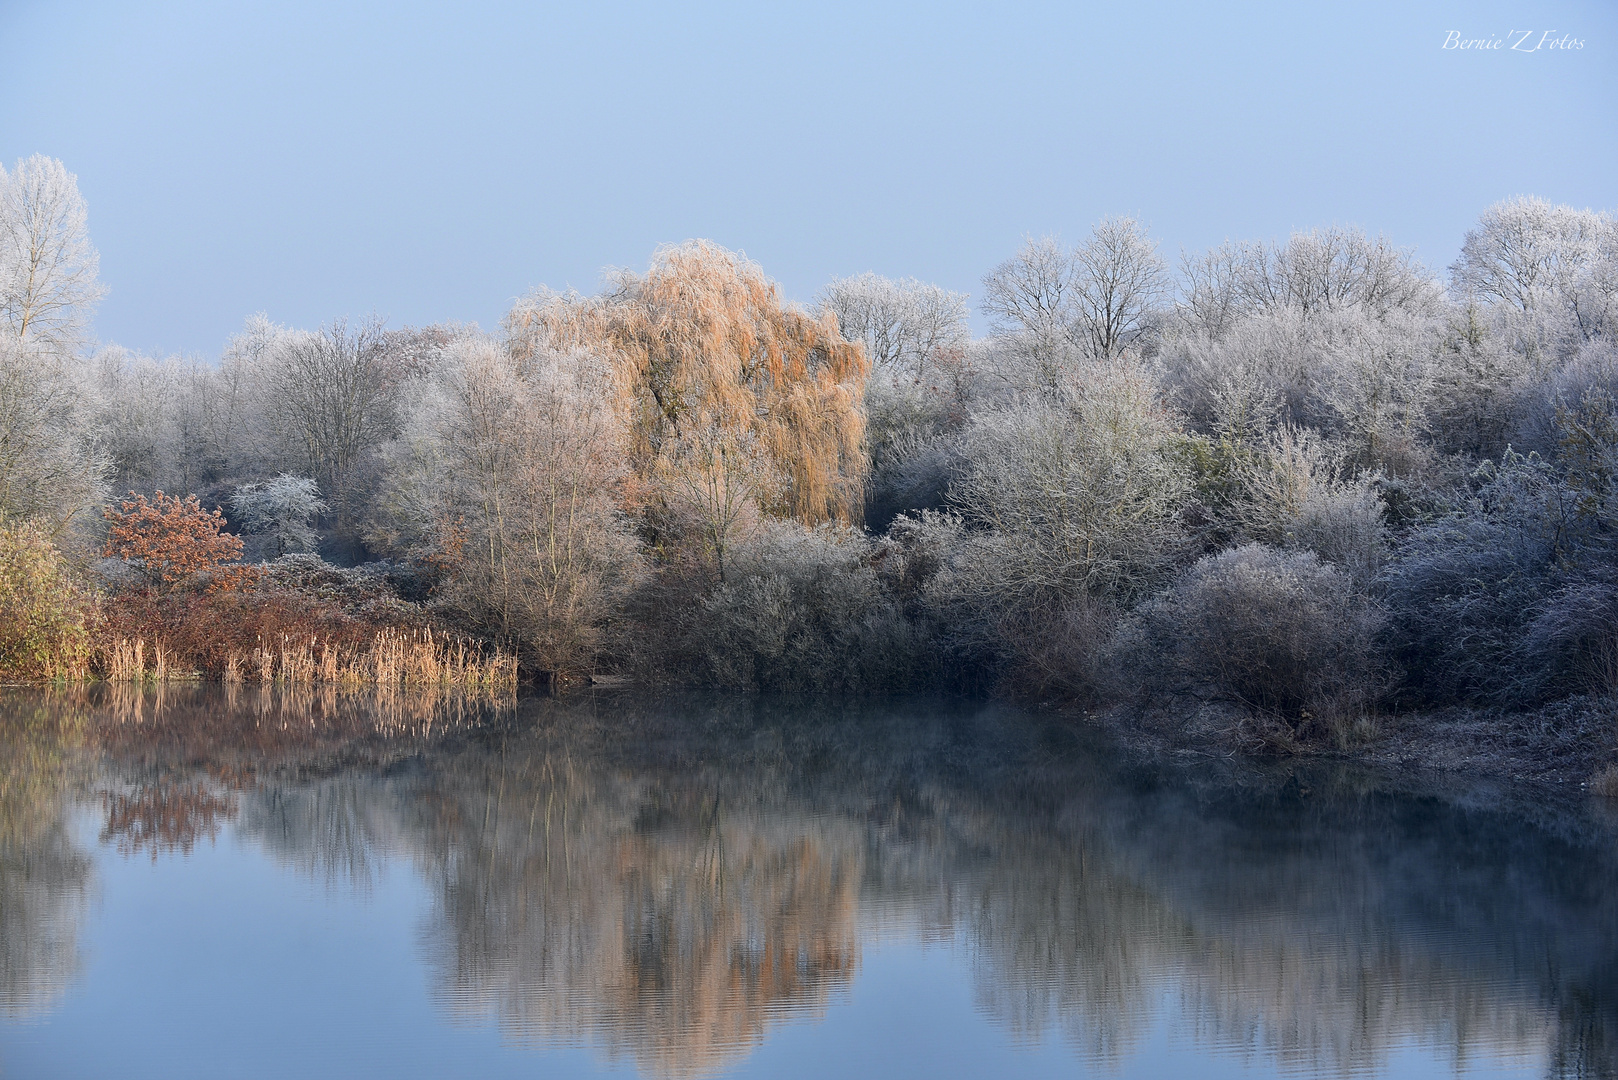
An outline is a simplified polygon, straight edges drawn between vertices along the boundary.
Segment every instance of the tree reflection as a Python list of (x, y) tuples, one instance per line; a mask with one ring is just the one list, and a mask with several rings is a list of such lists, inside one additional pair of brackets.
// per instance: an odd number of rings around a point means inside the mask
[(562, 753), (507, 744), (497, 752), (467, 752), (437, 778), (428, 872), (436, 884), (440, 907), (429, 933), (429, 948), (445, 1004), (459, 1016), (494, 1012), (514, 1037), (545, 1041), (590, 1039), (614, 1056), (630, 1056), (646, 1071), (667, 1074), (711, 1073), (758, 1043), (773, 1022), (818, 1011), (853, 975), (859, 955), (855, 923), (863, 846), (858, 830), (737, 808), (713, 781), (676, 786), (656, 777), (603, 773)]
[[(1266, 1057), (1285, 1069), (1345, 1074), (1381, 1070), (1401, 1044), (1446, 1048), (1459, 1068), (1478, 1056), (1528, 1056), (1556, 1076), (1613, 1076), (1618, 1015), (1618, 871), (1612, 827), (1577, 804), (1538, 796), (1520, 806), (1439, 789), (1390, 793), (1386, 779), (1328, 767), (1174, 766), (1138, 761), (1012, 711), (957, 705), (799, 710), (755, 700), (549, 699), (453, 719), (436, 712), (402, 724), (337, 702), (262, 702), (249, 693), (232, 705), (209, 699), (101, 705), (81, 740), (100, 756), (96, 790), (130, 795), (104, 803), (107, 833), (132, 851), (185, 846), (221, 820), (290, 866), (340, 887), (367, 886), (387, 859), (407, 860), (429, 885), (435, 903), (421, 939), (438, 997), (450, 1016), (496, 1019), (514, 1041), (586, 1043), (655, 1075), (713, 1074), (742, 1058), (782, 1021), (820, 1015), (857, 976), (863, 939), (896, 932), (953, 944), (968, 955), (980, 1010), (1021, 1038), (1060, 1037), (1088, 1060), (1119, 1065), (1166, 1019), (1204, 1050)], [(49, 826), (10, 826), (22, 845), (46, 850)], [(8, 824), (39, 801), (7, 797)]]
[(82, 739), (82, 715), (34, 695), (0, 695), (0, 1014), (10, 1017), (32, 1016), (51, 1008), (77, 974), (82, 963), (78, 937), (89, 895), (92, 862), (75, 841), (70, 826), (71, 792), (74, 780), (74, 754)]
[(199, 839), (214, 840), (222, 822), (234, 816), (235, 806), (231, 798), (214, 793), (199, 784), (179, 786), (152, 785), (139, 788), (133, 792), (104, 793), (105, 824), (99, 837), (103, 843), (113, 842), (120, 854), (130, 855), (146, 850), (155, 862), (159, 853), (173, 851), (189, 855)]

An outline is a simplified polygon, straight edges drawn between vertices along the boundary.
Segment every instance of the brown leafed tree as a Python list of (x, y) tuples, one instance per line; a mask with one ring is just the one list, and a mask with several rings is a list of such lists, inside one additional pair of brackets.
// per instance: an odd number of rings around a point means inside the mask
[(812, 524), (830, 520), (849, 521), (859, 516), (865, 462), (862, 399), (870, 367), (861, 345), (845, 340), (831, 315), (814, 316), (788, 303), (756, 263), (705, 240), (659, 249), (645, 275), (623, 272), (606, 292), (593, 298), (539, 292), (518, 304), (508, 316), (507, 330), (517, 357), (547, 348), (585, 348), (611, 358), (615, 400), (628, 427), (630, 460), (635, 473), (656, 490), (693, 438), (713, 440), (695, 429), (713, 427), (722, 436), (752, 439), (786, 482), (764, 509)]
[(157, 491), (152, 501), (132, 492), (116, 509), (109, 507), (102, 512), (109, 525), (104, 557), (121, 559), (141, 570), (149, 590), (164, 594), (192, 581), (199, 573), (208, 575), (211, 590), (238, 587), (249, 579), (252, 569), (238, 564), (244, 542), (236, 535), (220, 532), (226, 521), (219, 510), (205, 511), (194, 494), (184, 498)]

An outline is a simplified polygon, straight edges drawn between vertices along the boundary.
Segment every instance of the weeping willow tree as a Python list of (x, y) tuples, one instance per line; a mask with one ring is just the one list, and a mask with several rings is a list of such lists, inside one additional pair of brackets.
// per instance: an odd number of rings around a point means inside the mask
[(831, 315), (815, 316), (783, 301), (779, 288), (754, 262), (705, 240), (659, 249), (645, 275), (622, 271), (603, 294), (593, 297), (539, 292), (519, 302), (508, 317), (506, 330), (517, 357), (550, 349), (583, 348), (611, 358), (615, 403), (628, 430), (631, 468), (654, 500), (669, 498), (670, 477), (712, 457), (690, 450), (723, 441), (757, 449), (761, 467), (781, 482), (747, 482), (765, 511), (814, 525), (829, 520), (850, 522), (860, 514), (865, 461), (862, 398), (870, 366), (861, 346), (844, 339)]

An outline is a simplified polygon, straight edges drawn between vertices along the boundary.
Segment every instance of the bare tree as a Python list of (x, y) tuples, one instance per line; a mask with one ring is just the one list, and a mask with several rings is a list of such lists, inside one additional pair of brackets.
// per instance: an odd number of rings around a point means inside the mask
[(385, 540), (454, 563), (458, 574), (446, 598), (475, 626), (518, 649), (539, 670), (567, 673), (586, 671), (601, 642), (605, 625), (638, 570), (639, 550), (619, 507), (629, 472), (624, 425), (612, 406), (610, 366), (588, 353), (525, 348), (519, 357), (494, 340), (466, 336), (450, 344), (432, 381), (415, 395), (400, 439), (388, 449), (391, 467), (384, 505), (397, 519)]
[(1227, 242), (1196, 257), (1181, 256), (1181, 314), (1198, 334), (1220, 339), (1248, 316), (1286, 312), (1304, 318), (1353, 310), (1382, 320), (1396, 313), (1408, 316), (1435, 316), (1440, 309), (1441, 294), (1430, 273), (1408, 250), (1396, 247), (1383, 236), (1370, 237), (1359, 229), (1334, 227), (1295, 233), (1283, 244)]
[(999, 265), (984, 278), (981, 308), (998, 335), (1015, 339), (1031, 364), (1032, 383), (1054, 387), (1072, 361), (1078, 346), (1073, 334), (1072, 288), (1075, 270), (1073, 256), (1054, 237), (1028, 238), (1019, 253)]
[(286, 335), (271, 344), (265, 371), (266, 410), (295, 450), (303, 469), (329, 494), (341, 528), (352, 525), (355, 508), (354, 471), (361, 458), (397, 433), (397, 396), (403, 373), (388, 350), (388, 338), (380, 322), (372, 319), (351, 330), (343, 320), (336, 321), (317, 334)]
[(88, 361), (92, 379), (94, 423), (102, 448), (114, 469), (114, 491), (199, 491), (182, 444), (181, 428), (190, 403), (185, 398), (185, 365), (176, 358), (163, 360), (137, 355), (116, 345), (100, 348)]
[(1224, 336), (1249, 310), (1243, 295), (1242, 279), (1247, 269), (1256, 259), (1249, 245), (1227, 242), (1194, 257), (1182, 252), (1180, 303), (1192, 326), (1206, 336), (1217, 339)]
[(693, 418), (669, 453), (658, 479), (674, 514), (687, 520), (714, 559), (719, 582), (726, 582), (727, 555), (739, 533), (760, 520), (760, 509), (775, 500), (784, 483), (752, 433), (727, 431), (721, 424)]
[(1167, 271), (1144, 227), (1130, 217), (1102, 219), (1084, 244), (1069, 252), (1055, 238), (1028, 239), (1018, 254), (985, 277), (983, 308), (998, 334), (1015, 339), (1032, 367), (1024, 381), (1052, 391), (1079, 360), (1112, 360), (1141, 345), (1153, 328), (1155, 314), (1169, 294)]
[(1129, 217), (1111, 217), (1096, 224), (1089, 240), (1074, 251), (1073, 305), (1089, 356), (1108, 361), (1139, 345), (1152, 326), (1153, 317), (1169, 294), (1167, 271), (1143, 225)]
[(0, 339), (0, 524), (38, 518), (53, 532), (65, 528), (76, 516), (103, 494), (110, 466), (85, 428), (83, 392), (75, 386), (65, 361), (51, 352), (40, 354), (11, 339)]
[(920, 382), (926, 379), (930, 365), (943, 353), (963, 349), (970, 339), (964, 295), (910, 278), (895, 280), (868, 273), (834, 281), (821, 292), (820, 307), (834, 316), (845, 339), (863, 343), (874, 377), (901, 377)]
[(1597, 257), (1603, 234), (1616, 227), (1610, 216), (1530, 197), (1519, 197), (1494, 204), (1481, 215), (1477, 227), (1467, 232), (1459, 258), (1450, 269), (1456, 288), (1490, 303), (1503, 303), (1526, 314), (1568, 293), (1580, 271)]
[(1383, 236), (1371, 237), (1356, 228), (1326, 228), (1293, 234), (1285, 245), (1256, 251), (1262, 260), (1250, 268), (1245, 284), (1251, 302), (1262, 311), (1286, 306), (1304, 315), (1358, 309), (1381, 319), (1395, 312), (1411, 315), (1434, 314), (1440, 294), (1430, 274), (1407, 249), (1398, 249)]

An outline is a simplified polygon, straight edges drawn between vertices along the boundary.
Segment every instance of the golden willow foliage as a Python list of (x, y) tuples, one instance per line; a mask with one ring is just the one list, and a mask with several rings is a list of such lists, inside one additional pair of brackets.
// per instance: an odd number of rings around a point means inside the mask
[(860, 513), (865, 464), (862, 398), (870, 367), (861, 345), (844, 340), (832, 316), (817, 317), (783, 301), (779, 288), (756, 263), (705, 240), (659, 249), (646, 275), (623, 272), (606, 292), (594, 298), (539, 292), (519, 302), (508, 317), (507, 331), (518, 358), (545, 348), (583, 348), (607, 354), (613, 365), (617, 405), (630, 430), (630, 461), (638, 476), (656, 491), (665, 477), (703, 455), (690, 453), (691, 445), (711, 445), (717, 437), (744, 447), (757, 445), (781, 484), (763, 485), (765, 509), (811, 523), (854, 520)]

